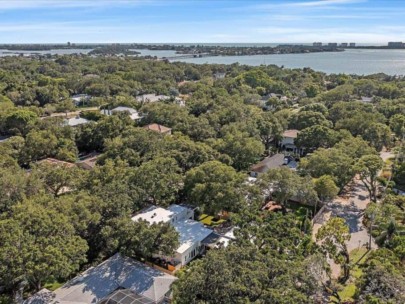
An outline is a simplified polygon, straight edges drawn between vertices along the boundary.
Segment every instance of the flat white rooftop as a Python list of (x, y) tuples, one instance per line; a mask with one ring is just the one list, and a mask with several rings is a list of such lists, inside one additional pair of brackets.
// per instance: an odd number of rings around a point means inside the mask
[(200, 222), (192, 220), (187, 220), (179, 222), (173, 223), (173, 226), (179, 234), (180, 247), (175, 251), (181, 254), (186, 251), (197, 242), (201, 242), (203, 240), (213, 232), (213, 230), (204, 227)]
[(134, 109), (129, 107), (119, 106), (111, 110), (111, 112), (129, 112), (131, 120), (137, 120), (141, 118), (142, 118), (139, 114), (137, 110)]
[(89, 121), (87, 119), (79, 117), (72, 117), (74, 118), (70, 118), (66, 120), (66, 124), (69, 126), (76, 126), (88, 123)]
[(165, 209), (160, 207), (154, 206), (152, 206), (144, 210), (132, 217), (132, 220), (135, 221), (141, 220), (145, 220), (151, 224), (163, 222), (165, 223), (170, 222), (172, 218), (179, 214), (186, 211), (187, 208), (179, 205), (174, 204)]
[(172, 216), (173, 216), (173, 212), (169, 210), (160, 207), (152, 206), (151, 206), (140, 213), (132, 217), (133, 222), (134, 221), (145, 220), (151, 224), (163, 222), (165, 223), (170, 221)]

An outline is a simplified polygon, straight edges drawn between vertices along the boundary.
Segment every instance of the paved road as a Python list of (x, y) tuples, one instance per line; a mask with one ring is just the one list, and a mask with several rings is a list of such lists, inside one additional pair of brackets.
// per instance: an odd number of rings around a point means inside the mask
[[(350, 230), (351, 238), (346, 244), (348, 248), (349, 252), (362, 246), (367, 246), (369, 239), (369, 235), (366, 228), (363, 224), (363, 217), (364, 211), (370, 201), (367, 189), (366, 189), (361, 181), (355, 178), (347, 188), (346, 194), (338, 197), (338, 198), (328, 205), (324, 212), (320, 215), (318, 220), (313, 224), (313, 236), (314, 240), (317, 232), (322, 225), (327, 222), (330, 217), (337, 216), (345, 219)], [(338, 277), (340, 272), (340, 267), (331, 261), (330, 262), (333, 277)], [(380, 153), (380, 156), (384, 161), (395, 156), (390, 152), (385, 151)], [(375, 249), (377, 246), (372, 237), (371, 244), (371, 248)]]

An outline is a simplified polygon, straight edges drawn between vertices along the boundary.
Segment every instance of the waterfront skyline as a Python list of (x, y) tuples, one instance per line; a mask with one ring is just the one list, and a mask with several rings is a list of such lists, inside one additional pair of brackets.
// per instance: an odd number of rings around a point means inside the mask
[(361, 0), (338, 0), (242, 1), (188, 1), (170, 0), (166, 1), (128, 0), (104, 0), (94, 1), (62, 0), (58, 1), (36, 0), (17, 0), (13, 1), (0, 1), (0, 43), (63, 43), (69, 41), (79, 43), (111, 42), (164, 43), (192, 43), (196, 42), (209, 43), (265, 43), (269, 42), (280, 43), (310, 43), (315, 41), (330, 42), (347, 42), (384, 44), (390, 41), (405, 41), (405, 21), (401, 18), (405, 13), (405, 3), (397, 1)]

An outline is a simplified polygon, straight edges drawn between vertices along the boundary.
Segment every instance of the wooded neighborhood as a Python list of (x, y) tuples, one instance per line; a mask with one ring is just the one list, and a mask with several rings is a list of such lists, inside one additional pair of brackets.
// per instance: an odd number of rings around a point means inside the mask
[(38, 58), (0, 57), (0, 303), (117, 303), (125, 297), (136, 303), (332, 303), (405, 303), (405, 196), (401, 195), (405, 189), (405, 80), (383, 74), (363, 76), (317, 72), (309, 68), (291, 69), (269, 65), (259, 66), (173, 63), (136, 57), (73, 55), (55, 55)]

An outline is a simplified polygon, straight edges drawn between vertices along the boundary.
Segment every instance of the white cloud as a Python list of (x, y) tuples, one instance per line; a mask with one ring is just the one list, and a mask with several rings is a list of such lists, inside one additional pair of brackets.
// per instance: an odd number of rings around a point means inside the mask
[(144, 0), (10, 0), (0, 0), (0, 10), (17, 10), (22, 9), (45, 8), (91, 8), (102, 7), (131, 6), (149, 4), (156, 4), (156, 1)]
[(284, 2), (276, 3), (260, 4), (248, 6), (243, 8), (239, 7), (235, 8), (237, 10), (244, 10), (248, 9), (259, 10), (274, 10), (297, 9), (325, 9), (338, 8), (344, 7), (350, 4), (363, 3), (369, 0), (314, 0), (316, 1)]
[(294, 6), (312, 7), (327, 6), (331, 5), (348, 4), (357, 3), (361, 2), (365, 2), (365, 0), (320, 0), (316, 1), (312, 1), (298, 2), (292, 3), (289, 5)]

